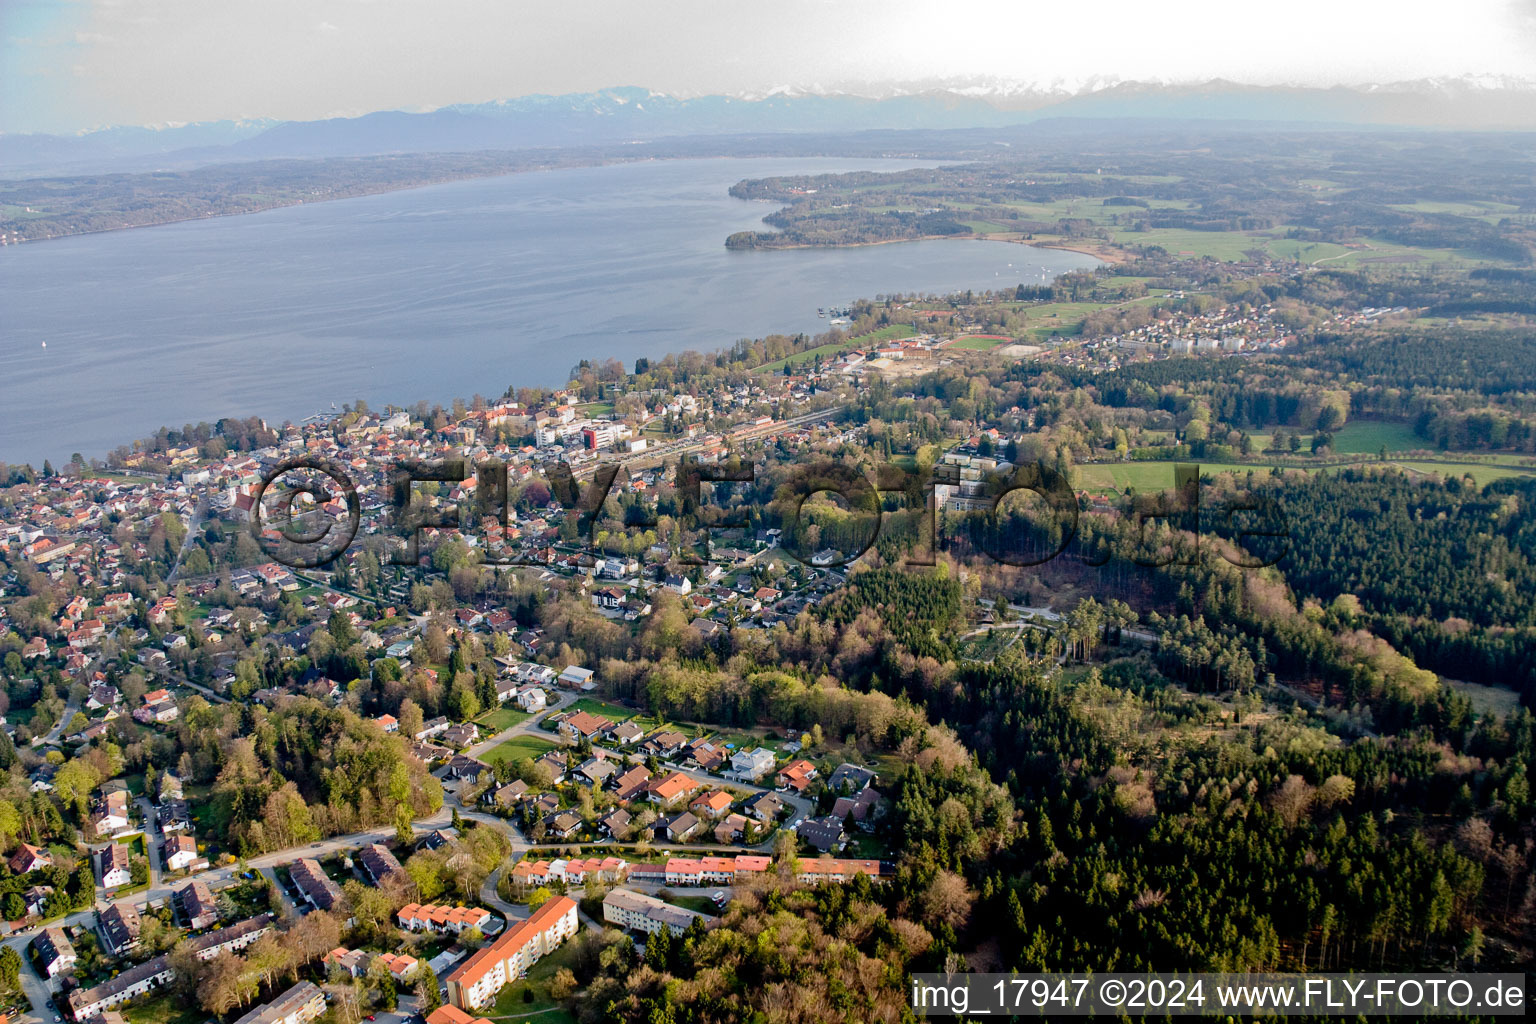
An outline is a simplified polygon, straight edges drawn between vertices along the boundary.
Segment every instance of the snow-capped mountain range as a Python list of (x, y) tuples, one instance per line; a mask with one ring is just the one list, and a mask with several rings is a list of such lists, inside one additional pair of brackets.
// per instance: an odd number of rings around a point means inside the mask
[(983, 78), (875, 85), (856, 83), (811, 87), (781, 87), (755, 94), (682, 97), (631, 86), (565, 95), (531, 95), (420, 112), (388, 111), (310, 121), (237, 120), (140, 127), (113, 127), (70, 135), (0, 135), (0, 174), (15, 176), (181, 167), (230, 161), (408, 152), (440, 152), (622, 143), (684, 136), (909, 129), (993, 128), (1055, 118), (1196, 119), (1536, 131), (1536, 82), (1498, 76), (1469, 76), (1352, 86), (1251, 85), (1219, 80), (1194, 83), (1129, 81), (1102, 78), (1025, 83)]

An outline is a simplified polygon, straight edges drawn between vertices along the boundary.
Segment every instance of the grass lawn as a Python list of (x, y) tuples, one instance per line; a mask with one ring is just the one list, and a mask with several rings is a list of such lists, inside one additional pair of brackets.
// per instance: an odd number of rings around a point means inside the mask
[(141, 834), (117, 839), (114, 841), (129, 848), (131, 856), (142, 857), (147, 856), (145, 842), (145, 836)]
[(666, 902), (682, 908), (711, 916), (718, 915), (720, 911), (708, 896), (674, 896)]
[(583, 697), (578, 699), (565, 710), (572, 711), (583, 711), (606, 718), (616, 723), (627, 721), (638, 717), (640, 712), (617, 705), (590, 698)]
[(509, 707), (499, 707), (481, 715), (475, 720), (483, 732), (493, 735), (519, 724), (531, 717), (528, 713)]
[(1333, 450), (1340, 454), (1362, 454), (1378, 453), (1384, 446), (1388, 452), (1419, 450), (1428, 448), (1430, 443), (1417, 436), (1407, 423), (1361, 420), (1349, 422), (1334, 434)]
[(493, 1007), (480, 1011), (485, 1016), (493, 1020), (514, 1016), (538, 1024), (549, 1022), (574, 1022), (573, 1016), (549, 995), (549, 985), (555, 974), (561, 967), (570, 968), (574, 961), (574, 943), (568, 941), (562, 946), (536, 963), (524, 978), (503, 987)]
[(533, 736), (517, 736), (500, 743), (482, 755), (480, 760), (493, 765), (499, 763), (513, 761), (524, 758), (535, 759), (549, 750), (557, 748), (559, 744)]
[(842, 855), (858, 859), (882, 859), (888, 856), (889, 851), (885, 844), (869, 835), (855, 834)]
[(187, 1001), (172, 994), (165, 994), (146, 1002), (120, 1007), (119, 1011), (129, 1024), (200, 1024), (208, 1018), (208, 1013), (199, 1010), (195, 1005), (188, 1005)]
[(777, 737), (769, 738), (753, 733), (738, 731), (719, 731), (711, 734), (711, 741), (717, 745), (729, 745), (736, 751), (751, 749), (761, 746), (779, 753), (783, 741)]
[(959, 338), (946, 347), (951, 348), (986, 351), (1006, 343), (1012, 340), (990, 336), (965, 336)]

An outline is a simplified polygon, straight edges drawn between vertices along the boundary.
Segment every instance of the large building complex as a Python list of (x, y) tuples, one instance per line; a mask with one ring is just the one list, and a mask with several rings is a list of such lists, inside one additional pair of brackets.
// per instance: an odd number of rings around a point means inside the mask
[(522, 975), (538, 960), (575, 934), (577, 929), (577, 903), (568, 897), (560, 896), (548, 901), (524, 921), (511, 924), (506, 932), (491, 945), (474, 954), (451, 972), (445, 980), (449, 1001), (462, 1010), (475, 1010), (490, 1003), (504, 985)]
[(695, 919), (702, 919), (704, 915), (672, 905), (654, 897), (631, 890), (615, 888), (606, 895), (603, 902), (604, 920), (621, 927), (654, 934), (664, 930), (674, 933), (684, 932)]
[(236, 1020), (234, 1024), (302, 1024), (316, 1019), (326, 1011), (325, 993), (313, 983), (302, 982), (293, 986), (271, 1002), (255, 1008)]

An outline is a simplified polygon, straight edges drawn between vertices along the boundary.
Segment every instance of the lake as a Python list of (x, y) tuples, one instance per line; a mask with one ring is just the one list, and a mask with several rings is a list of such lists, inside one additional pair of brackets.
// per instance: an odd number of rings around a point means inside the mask
[(0, 248), (0, 462), (61, 462), (77, 451), (91, 458), (157, 430), (231, 415), (293, 421), (361, 397), (374, 406), (500, 395), (507, 386), (560, 385), (580, 358), (633, 360), (692, 349), (711, 352), (744, 337), (827, 330), (816, 309), (890, 292), (932, 292), (1007, 286), (1098, 264), (1087, 254), (976, 240), (937, 240), (829, 250), (728, 251), (722, 243), (734, 231), (756, 228), (775, 206), (733, 199), (726, 190), (739, 179), (788, 174), (933, 166), (934, 162), (824, 159), (711, 159), (633, 163), (480, 179), (264, 212)]

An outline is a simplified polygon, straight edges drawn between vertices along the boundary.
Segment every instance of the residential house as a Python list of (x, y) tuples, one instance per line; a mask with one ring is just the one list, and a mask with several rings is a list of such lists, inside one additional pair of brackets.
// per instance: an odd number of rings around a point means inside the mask
[(612, 726), (608, 731), (607, 735), (611, 741), (620, 746), (627, 746), (636, 742), (643, 737), (644, 731), (640, 726), (628, 721)]
[(131, 883), (129, 850), (124, 844), (110, 843), (96, 851), (93, 857), (97, 871), (98, 885), (104, 889), (118, 889)]
[(396, 857), (383, 844), (373, 843), (359, 849), (358, 860), (363, 870), (376, 887), (389, 875), (398, 872), (403, 872), (403, 867)]
[(425, 1024), (494, 1024), (487, 1018), (474, 1016), (448, 1002), (440, 1006), (425, 1018)]
[(731, 774), (744, 781), (755, 782), (773, 769), (777, 759), (772, 751), (763, 747), (758, 747), (749, 751), (745, 750), (734, 753), (731, 757)]
[(170, 800), (183, 800), (185, 796), (182, 783), (178, 776), (170, 772), (165, 772), (161, 775), (158, 787), (158, 799), (162, 802)]
[(745, 811), (760, 822), (771, 823), (782, 813), (786, 805), (782, 799), (776, 793), (766, 792), (751, 798), (745, 803)]
[(645, 794), (651, 777), (649, 772), (645, 767), (637, 765), (628, 769), (611, 780), (617, 798), (621, 801), (629, 801)]
[(479, 735), (478, 726), (472, 721), (451, 726), (442, 732), (440, 738), (444, 744), (454, 747), (465, 747), (477, 742)]
[(622, 808), (616, 808), (605, 815), (598, 820), (598, 826), (603, 832), (616, 839), (621, 839), (627, 837), (631, 816), (628, 811)]
[(12, 874), (24, 874), (28, 872), (51, 866), (51, 858), (47, 851), (29, 844), (22, 843), (8, 861)]
[(684, 763), (693, 765), (703, 770), (711, 770), (725, 763), (726, 759), (725, 751), (706, 740), (701, 738), (693, 741), (687, 746)]
[(733, 843), (743, 838), (751, 821), (740, 813), (730, 813), (714, 827), (714, 835), (716, 842), (723, 844)]
[(380, 964), (386, 969), (397, 984), (408, 984), (414, 977), (419, 969), (420, 963), (417, 958), (404, 954), (383, 953), (375, 957), (374, 963)]
[(653, 827), (657, 841), (680, 843), (685, 841), (698, 831), (702, 823), (692, 812), (685, 811), (680, 813), (658, 819)]
[(98, 798), (92, 820), (92, 824), (97, 836), (105, 838), (125, 835), (138, 830), (133, 827), (130, 812), (130, 798), (126, 789), (117, 789), (104, 793)]
[(552, 784), (559, 784), (564, 780), (568, 762), (567, 756), (563, 751), (551, 750), (540, 756), (534, 763), (545, 766), (550, 772)]
[(43, 929), (33, 940), (33, 947), (37, 954), (37, 965), (45, 978), (50, 979), (71, 972), (77, 961), (77, 955), (63, 928), (59, 926), (51, 926)]
[(142, 925), (139, 914), (127, 903), (114, 903), (98, 915), (98, 928), (102, 937), (104, 950), (111, 956), (119, 957), (124, 955), (139, 943)]
[(845, 821), (851, 819), (867, 830), (872, 829), (874, 814), (881, 799), (879, 792), (872, 788), (865, 788), (855, 796), (838, 796), (831, 812), (832, 817)]
[(48, 885), (33, 885), (24, 890), (22, 894), (23, 901), (28, 915), (41, 916), (46, 908), (49, 898), (55, 893), (55, 887)]
[(640, 748), (641, 752), (648, 755), (652, 755), (664, 760), (671, 759), (681, 752), (687, 745), (687, 737), (677, 731), (663, 731), (655, 734), (645, 741)]
[(798, 759), (793, 761), (777, 774), (777, 788), (803, 792), (817, 776), (817, 770), (811, 762), (803, 759)]
[(156, 809), (157, 822), (161, 832), (167, 835), (178, 832), (189, 832), (193, 827), (188, 803), (180, 799), (163, 801)]
[(814, 884), (822, 882), (847, 882), (861, 873), (876, 881), (882, 880), (879, 862), (875, 860), (840, 860), (824, 857), (815, 859), (803, 858), (799, 860), (796, 877), (800, 881)]
[(560, 733), (573, 741), (579, 738), (590, 739), (612, 727), (614, 723), (607, 719), (584, 711), (577, 711), (561, 717), (558, 726)]
[(304, 899), (313, 907), (320, 910), (329, 910), (342, 899), (341, 889), (325, 872), (317, 860), (304, 858), (289, 864), (290, 877)]
[(526, 798), (530, 791), (530, 786), (523, 780), (519, 779), (495, 789), (492, 794), (492, 801), (496, 807), (509, 808), (514, 806)]
[(797, 829), (798, 835), (810, 845), (821, 852), (826, 852), (836, 849), (841, 849), (847, 840), (841, 820), (828, 816), (808, 819), (800, 824)]
[(648, 787), (648, 797), (650, 801), (666, 805), (679, 801), (689, 796), (702, 785), (682, 772), (674, 771), (662, 779), (651, 782)]
[(343, 947), (339, 947), (324, 955), (322, 961), (328, 965), (334, 965), (354, 978), (360, 978), (366, 975), (368, 967), (376, 955), (374, 952), (362, 949), (348, 950)]
[(877, 779), (874, 770), (847, 763), (838, 766), (828, 778), (827, 787), (836, 793), (857, 794), (872, 784)]
[(700, 817), (712, 819), (718, 818), (729, 812), (733, 801), (729, 793), (720, 790), (716, 790), (702, 794), (689, 803), (689, 810)]
[(492, 768), (485, 763), (474, 758), (461, 754), (453, 757), (449, 762), (445, 771), (446, 778), (465, 780), (472, 782), (478, 782), (484, 777), (494, 774)]
[(544, 823), (548, 837), (564, 840), (572, 837), (580, 828), (582, 824), (581, 816), (572, 811), (560, 811), (545, 817)]
[(402, 908), (396, 915), (401, 928), (413, 932), (431, 932), (439, 934), (456, 934), (471, 929), (483, 930), (492, 922), (492, 914), (483, 908), (411, 903)]
[(199, 855), (194, 837), (185, 833), (168, 836), (162, 847), (162, 858), (166, 869), (170, 871), (179, 871), (192, 869), (200, 863), (207, 864)]
[(200, 880), (194, 880), (175, 892), (175, 896), (179, 902), (189, 930), (198, 931), (211, 927), (219, 921), (219, 915), (215, 899), (207, 884)]
[(618, 773), (618, 766), (613, 762), (605, 758), (593, 757), (584, 762), (575, 769), (575, 774), (579, 777), (577, 781), (583, 781), (592, 786), (600, 786), (609, 778)]

